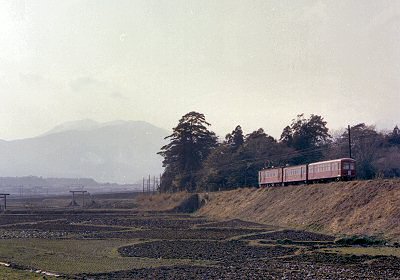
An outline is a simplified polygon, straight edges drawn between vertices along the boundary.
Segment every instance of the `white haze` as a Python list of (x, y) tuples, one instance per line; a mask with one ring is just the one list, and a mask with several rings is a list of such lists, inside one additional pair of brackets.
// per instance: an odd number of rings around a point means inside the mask
[(65, 121), (88, 119), (105, 122), (117, 119), (132, 120), (143, 120), (170, 130), (184, 113), (194, 110), (204, 113), (216, 132), (222, 136), (240, 123), (246, 132), (262, 127), (271, 135), (278, 137), (284, 127), (300, 112), (321, 114), (328, 122), (329, 127), (335, 129), (360, 122), (375, 124), (382, 129), (389, 129), (400, 122), (398, 111), (400, 96), (400, 1), (361, 0), (357, 1), (234, 1), (147, 0), (107, 1), (82, 0), (76, 1), (34, 1), (12, 0), (0, 2), (0, 139), (23, 138), (38, 135)]

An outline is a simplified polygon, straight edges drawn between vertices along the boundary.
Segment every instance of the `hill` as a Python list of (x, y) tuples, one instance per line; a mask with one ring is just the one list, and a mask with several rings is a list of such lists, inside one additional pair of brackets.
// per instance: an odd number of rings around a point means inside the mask
[(218, 219), (237, 218), (244, 219), (279, 226), (320, 231), (333, 234), (359, 234), (378, 235), (382, 234), (388, 237), (399, 239), (400, 233), (400, 180), (372, 180), (366, 181), (340, 182), (336, 183), (255, 189), (246, 188), (231, 191), (208, 194), (208, 203), (197, 212), (200, 215), (204, 215)]
[(56, 127), (50, 131), (38, 137), (11, 141), (0, 141), (0, 153), (2, 157), (0, 164), (0, 176), (7, 177), (35, 175), (34, 176), (69, 178), (92, 178), (99, 182), (133, 183), (138, 181), (147, 174), (160, 174), (162, 170), (161, 157), (156, 154), (164, 144), (163, 138), (168, 135), (167, 131), (142, 121), (119, 121), (101, 124), (88, 120), (70, 122)]
[[(371, 180), (367, 181), (339, 182), (335, 183), (267, 188), (243, 188), (230, 191), (203, 193), (199, 195), (203, 205), (195, 214), (218, 220), (238, 219), (278, 226), (316, 231), (337, 235), (348, 234), (384, 235), (385, 237), (400, 240), (400, 180)], [(175, 194), (161, 194), (157, 196), (138, 196), (136, 204), (145, 210), (176, 209), (178, 205), (187, 203), (187, 197), (181, 193)]]

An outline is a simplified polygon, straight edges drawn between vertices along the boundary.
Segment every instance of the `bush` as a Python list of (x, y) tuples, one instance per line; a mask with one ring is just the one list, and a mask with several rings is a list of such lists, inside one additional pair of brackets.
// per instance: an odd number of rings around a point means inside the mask
[(285, 245), (289, 244), (293, 244), (294, 242), (292, 240), (288, 239), (278, 239), (276, 242), (279, 244), (287, 244)]
[(386, 244), (384, 240), (377, 239), (373, 237), (363, 236), (352, 236), (350, 237), (346, 237), (336, 240), (335, 243), (339, 245), (352, 245), (369, 246), (373, 246)]

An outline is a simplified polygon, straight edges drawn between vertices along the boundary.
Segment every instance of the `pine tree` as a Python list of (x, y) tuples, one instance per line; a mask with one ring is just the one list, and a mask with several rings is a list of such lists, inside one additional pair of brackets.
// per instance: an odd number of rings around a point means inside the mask
[(205, 119), (203, 114), (196, 112), (190, 112), (183, 116), (179, 121), (178, 125), (173, 129), (173, 133), (164, 139), (170, 139), (170, 143), (162, 147), (158, 154), (164, 156), (163, 165), (166, 169), (163, 175), (161, 189), (166, 190), (178, 191), (181, 190), (194, 191), (196, 187), (196, 181), (195, 183), (196, 174), (200, 169), (202, 163), (207, 157), (212, 149), (217, 146), (217, 138), (214, 132), (208, 130), (207, 127), (211, 125)]
[(284, 129), (280, 137), (281, 142), (294, 149), (304, 153), (293, 160), (293, 163), (306, 163), (319, 160), (323, 157), (323, 153), (317, 149), (329, 143), (331, 136), (329, 130), (326, 126), (327, 122), (320, 116), (312, 114), (308, 119), (304, 118), (304, 114), (298, 115), (296, 120), (292, 120), (292, 124)]
[(237, 150), (239, 147), (243, 145), (244, 141), (243, 131), (240, 125), (238, 125), (232, 132), (232, 133), (226, 135), (225, 139), (227, 144), (233, 148), (233, 150)]

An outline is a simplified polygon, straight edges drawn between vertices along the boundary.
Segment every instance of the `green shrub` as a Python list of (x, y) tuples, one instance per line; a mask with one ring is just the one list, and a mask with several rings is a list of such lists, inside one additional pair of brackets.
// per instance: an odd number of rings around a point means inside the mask
[(335, 243), (339, 245), (351, 245), (370, 246), (374, 246), (386, 244), (384, 240), (377, 239), (373, 237), (365, 236), (357, 236), (355, 235), (353, 236), (341, 238), (336, 240)]

